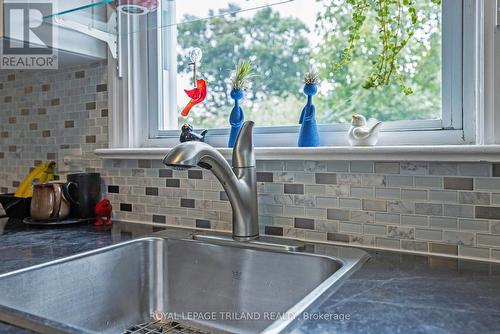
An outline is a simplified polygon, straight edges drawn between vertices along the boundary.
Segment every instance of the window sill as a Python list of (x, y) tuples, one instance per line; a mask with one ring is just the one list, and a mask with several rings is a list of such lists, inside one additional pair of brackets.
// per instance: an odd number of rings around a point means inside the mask
[[(442, 161), (475, 162), (485, 161), (490, 162), (500, 162), (500, 145), (432, 145), (427, 146), (385, 146), (363, 147), (352, 147), (340, 146), (308, 148), (286, 147), (255, 147), (256, 160), (355, 160), (388, 161)], [(158, 160), (163, 158), (170, 148), (117, 148), (115, 149), (99, 149), (95, 151), (96, 155), (104, 159), (135, 159)], [(227, 148), (218, 148), (225, 158), (230, 159), (232, 150)]]

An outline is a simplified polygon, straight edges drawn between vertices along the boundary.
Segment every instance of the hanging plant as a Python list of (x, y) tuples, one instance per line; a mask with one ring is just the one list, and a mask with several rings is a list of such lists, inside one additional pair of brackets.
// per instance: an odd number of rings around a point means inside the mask
[[(381, 45), (380, 53), (377, 54), (373, 60), (373, 66), (363, 85), (364, 89), (369, 89), (387, 85), (393, 82), (397, 82), (404, 94), (408, 95), (413, 93), (412, 89), (406, 85), (403, 74), (399, 70), (398, 65), (401, 52), (407, 45), (410, 40), (414, 35), (419, 20), (414, 0), (345, 0), (352, 8), (352, 22), (349, 27), (348, 34), (347, 45), (340, 54), (339, 61), (334, 64), (334, 72), (338, 72), (342, 68), (351, 62), (353, 53), (357, 46), (357, 41), (361, 39), (361, 30), (367, 18), (368, 11), (372, 10), (375, 12), (377, 28)], [(441, 0), (427, 0), (439, 5), (441, 4)]]

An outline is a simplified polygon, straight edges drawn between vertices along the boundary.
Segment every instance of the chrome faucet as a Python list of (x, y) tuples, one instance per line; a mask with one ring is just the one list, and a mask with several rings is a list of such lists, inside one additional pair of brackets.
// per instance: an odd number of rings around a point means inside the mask
[(216, 149), (209, 145), (198, 141), (193, 141), (182, 143), (176, 146), (164, 157), (163, 162), (166, 166), (177, 168), (189, 168), (197, 166), (212, 171), (222, 185), (227, 194), (232, 208), (233, 218), (233, 239), (240, 241), (247, 241), (259, 238), (256, 172), (256, 167), (253, 143), (253, 130), (254, 122), (248, 120), (242, 126), (233, 149), (232, 162), (232, 168), (222, 155)]

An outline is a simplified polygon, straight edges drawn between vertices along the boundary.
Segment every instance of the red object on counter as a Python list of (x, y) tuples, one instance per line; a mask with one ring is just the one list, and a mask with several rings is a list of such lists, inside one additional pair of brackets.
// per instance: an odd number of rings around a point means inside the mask
[[(97, 203), (95, 209), (97, 220), (95, 224), (95, 226), (101, 226), (104, 224), (108, 225), (112, 225), (111, 216), (112, 210), (112, 206), (109, 200), (105, 199), (104, 199)], [(106, 222), (104, 223), (102, 219), (102, 218), (106, 218)]]
[(206, 81), (202, 79), (198, 79), (197, 81), (196, 79), (197, 85), (197, 87), (193, 89), (189, 90), (185, 90), (185, 92), (191, 99), (187, 105), (183, 110), (181, 114), (184, 117), (188, 116), (189, 112), (190, 112), (191, 108), (205, 100), (205, 99), (207, 95), (207, 85)]

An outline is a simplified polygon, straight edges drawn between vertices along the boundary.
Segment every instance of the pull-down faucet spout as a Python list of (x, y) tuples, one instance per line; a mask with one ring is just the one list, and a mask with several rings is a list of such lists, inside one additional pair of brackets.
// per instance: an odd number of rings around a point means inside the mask
[(256, 176), (256, 167), (253, 143), (253, 130), (254, 122), (248, 121), (243, 124), (237, 139), (233, 151), (231, 167), (222, 155), (213, 147), (205, 143), (194, 141), (182, 143), (176, 146), (164, 157), (163, 162), (166, 166), (177, 168), (184, 168), (199, 167), (210, 170), (220, 182), (227, 194), (233, 213), (233, 239), (241, 241), (246, 241), (258, 238), (259, 233)]

